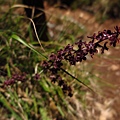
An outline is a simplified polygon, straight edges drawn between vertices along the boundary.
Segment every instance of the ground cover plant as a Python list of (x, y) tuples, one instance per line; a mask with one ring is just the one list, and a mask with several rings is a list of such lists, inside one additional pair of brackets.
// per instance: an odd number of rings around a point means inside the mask
[[(31, 29), (27, 23), (30, 20), (26, 20), (22, 17), (14, 13), (14, 9), (10, 9), (8, 12), (4, 11), (5, 15), (0, 16), (0, 40), (1, 38), (0, 45), (0, 80), (0, 104), (1, 108), (0, 113), (1, 118), (6, 119), (15, 119), (22, 120), (20, 119), (29, 120), (37, 119), (48, 120), (55, 119), (59, 120), (63, 120), (72, 118), (77, 119), (79, 118), (78, 114), (74, 110), (74, 109), (69, 102), (70, 98), (75, 96), (75, 92), (77, 92), (77, 96), (81, 96), (79, 100), (82, 102), (82, 98), (87, 90), (83, 89), (86, 88), (92, 92), (94, 92), (94, 88), (89, 87), (90, 83), (89, 82), (90, 75), (89, 74), (82, 77), (80, 72), (76, 66), (82, 66), (82, 63), (87, 60), (88, 55), (94, 59), (94, 54), (98, 53), (98, 49), (100, 49), (102, 54), (111, 46), (116, 47), (116, 44), (120, 41), (119, 37), (120, 31), (120, 27), (116, 26), (114, 31), (109, 30), (105, 30), (89, 36), (90, 40), (88, 41), (83, 40), (81, 36), (76, 42), (74, 36), (80, 34), (79, 31), (74, 33), (72, 36), (66, 36), (66, 31), (61, 31), (62, 38), (56, 41), (54, 40), (50, 42), (41, 42), (43, 49), (39, 46), (35, 45), (39, 43), (35, 40), (31, 33)], [(73, 23), (68, 23), (74, 25), (70, 27), (72, 28), (74, 26), (76, 31), (81, 28), (75, 26)], [(25, 31), (28, 31), (29, 36), (27, 39), (26, 36)], [(72, 29), (69, 33), (71, 33)]]

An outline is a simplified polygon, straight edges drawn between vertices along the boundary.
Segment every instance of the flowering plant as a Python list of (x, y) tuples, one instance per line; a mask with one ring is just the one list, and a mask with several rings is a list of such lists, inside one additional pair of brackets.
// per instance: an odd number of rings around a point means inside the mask
[[(59, 74), (59, 71), (62, 71), (66, 73), (86, 86), (85, 84), (78, 79), (73, 76), (61, 67), (63, 67), (63, 61), (67, 61), (71, 64), (69, 65), (76, 65), (77, 62), (82, 62), (82, 61), (87, 59), (86, 55), (90, 54), (90, 55), (93, 59), (93, 55), (96, 53), (98, 53), (98, 49), (96, 48), (100, 48), (101, 50), (102, 55), (106, 49), (107, 51), (108, 49), (108, 42), (111, 46), (115, 47), (116, 45), (120, 40), (118, 37), (120, 33), (120, 27), (116, 26), (115, 29), (115, 31), (113, 32), (110, 30), (105, 30), (102, 32), (98, 32), (97, 36), (95, 33), (91, 36), (89, 37), (88, 35), (88, 38), (93, 39), (87, 43), (81, 40), (81, 39), (77, 42), (73, 45), (68, 44), (64, 49), (60, 49), (57, 53), (52, 53), (49, 57), (47, 61), (43, 61), (42, 66), (45, 72), (49, 73), (50, 78), (53, 83), (58, 82), (58, 85), (63, 88), (62, 89), (65, 93), (68, 92), (68, 95), (71, 96), (72, 96), (72, 91), (71, 87), (67, 85), (67, 83), (63, 80)], [(74, 49), (74, 45), (78, 45), (77, 46), (78, 49)]]
[[(99, 33), (97, 34), (94, 33), (92, 36), (88, 37), (90, 36), (87, 37), (91, 39), (91, 41), (87, 42), (80, 39), (79, 40), (79, 41), (74, 44), (73, 45), (69, 44), (62, 49), (58, 50), (57, 53), (51, 53), (51, 54), (47, 59), (42, 62), (42, 67), (44, 72), (48, 75), (51, 80), (51, 82), (56, 83), (56, 81), (61, 88), (62, 88), (63, 92), (67, 94), (68, 96), (72, 96), (73, 95), (71, 86), (68, 85), (62, 78), (59, 73), (60, 71), (64, 72), (69, 75), (73, 78), (75, 79), (87, 87), (92, 90), (91, 88), (90, 88), (82, 82), (77, 78), (68, 72), (63, 68), (63, 62), (65, 61), (69, 62), (70, 65), (76, 65), (77, 62), (81, 62), (87, 59), (87, 57), (85, 57), (89, 54), (93, 59), (93, 55), (96, 53), (98, 53), (98, 48), (102, 49), (101, 50), (101, 54), (103, 54), (105, 50), (108, 50), (108, 44), (111, 46), (115, 47), (116, 45), (120, 40), (119, 36), (120, 32), (120, 27), (116, 26), (115, 29), (115, 31), (113, 32), (110, 30), (105, 30), (101, 32), (97, 32)], [(12, 85), (12, 84), (16, 83), (15, 79), (17, 79), (19, 81), (24, 81), (25, 77), (26, 79), (26, 74), (20, 75), (16, 74), (18, 75), (13, 75), (11, 79), (9, 79), (4, 82), (4, 86)], [(40, 75), (38, 74), (37, 73), (34, 77), (35, 80), (40, 78)], [(75, 46), (76, 44), (77, 48), (76, 50)]]

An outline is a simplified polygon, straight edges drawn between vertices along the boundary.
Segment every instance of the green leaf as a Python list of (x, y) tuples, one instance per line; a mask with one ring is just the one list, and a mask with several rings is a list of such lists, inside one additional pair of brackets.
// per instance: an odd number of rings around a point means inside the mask
[(0, 103), (4, 103), (2, 104), (12, 113), (12, 117), (13, 115), (17, 120), (21, 120), (21, 118), (12, 108), (7, 100), (2, 96), (0, 100)]
[(62, 107), (61, 109), (60, 105), (57, 105), (58, 110), (62, 116), (63, 118), (65, 116), (63, 110), (62, 112)]
[(45, 80), (42, 80), (39, 82), (44, 91), (49, 92), (51, 92), (51, 90), (49, 86)]
[(30, 49), (34, 52), (38, 54), (39, 55), (40, 55), (45, 58), (47, 59), (47, 57), (41, 53), (36, 50), (27, 43), (25, 41), (15, 34), (14, 34), (10, 37), (18, 41)]
[(45, 108), (41, 108), (39, 109), (41, 116), (42, 120), (52, 120), (48, 117), (47, 113), (47, 110)]
[(64, 95), (62, 89), (58, 87), (56, 90), (58, 94), (61, 99), (64, 99)]
[(6, 65), (8, 77), (11, 77), (11, 73), (9, 64), (7, 63)]

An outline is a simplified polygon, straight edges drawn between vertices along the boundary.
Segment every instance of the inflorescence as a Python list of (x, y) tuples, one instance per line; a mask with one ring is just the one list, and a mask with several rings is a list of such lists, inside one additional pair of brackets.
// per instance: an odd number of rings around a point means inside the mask
[[(82, 62), (82, 61), (87, 59), (87, 57), (85, 57), (89, 54), (93, 59), (93, 55), (96, 53), (98, 53), (98, 48), (102, 49), (101, 50), (101, 53), (104, 53), (105, 50), (108, 50), (108, 44), (111, 46), (115, 47), (116, 45), (116, 43), (120, 42), (119, 33), (120, 35), (120, 27), (116, 26), (115, 29), (115, 31), (113, 32), (110, 30), (105, 30), (102, 32), (98, 32), (97, 36), (95, 33), (90, 37), (87, 38), (93, 39), (91, 41), (87, 42), (81, 40), (81, 39), (73, 45), (69, 44), (63, 49), (58, 50), (56, 54), (52, 52), (48, 59), (42, 62), (42, 67), (45, 73), (47, 73), (47, 74), (51, 80), (51, 82), (56, 83), (61, 87), (64, 93), (71, 97), (73, 95), (71, 86), (64, 80), (62, 78), (59, 73), (61, 72), (61, 71), (66, 73), (72, 77), (74, 79), (79, 80), (66, 71), (63, 67), (63, 61), (67, 61), (71, 64), (69, 65), (76, 65), (77, 62)], [(18, 81), (22, 81), (22, 82), (26, 80), (26, 74), (24, 73), (20, 74), (15, 74), (10, 78), (5, 81), (4, 80), (3, 86), (7, 86), (12, 85), (18, 82)], [(40, 79), (40, 75), (39, 74), (35, 74), (34, 79), (36, 80)], [(77, 46), (77, 49), (74, 47)], [(85, 85), (84, 82), (83, 85)]]
[(9, 86), (14, 84), (18, 82), (18, 81), (25, 82), (26, 80), (26, 73), (20, 73), (22, 74), (18, 73), (14, 73), (16, 74), (13, 74), (11, 78), (8, 78), (8, 79), (4, 81), (3, 86), (6, 87), (4, 86)]
[[(52, 82), (55, 83), (57, 82), (60, 87), (62, 88), (63, 92), (67, 93), (69, 95), (67, 96), (72, 96), (72, 91), (71, 86), (68, 85), (62, 78), (59, 74), (60, 71), (66, 71), (62, 68), (63, 64), (63, 60), (66, 61), (67, 61), (71, 64), (69, 65), (76, 65), (77, 62), (82, 62), (82, 61), (87, 59), (86, 55), (87, 56), (89, 53), (92, 58), (95, 53), (98, 53), (98, 48), (102, 49), (101, 50), (101, 53), (104, 53), (105, 50), (108, 50), (108, 42), (109, 44), (109, 45), (115, 47), (117, 42), (119, 42), (120, 40), (120, 38), (118, 38), (120, 33), (120, 27), (116, 26), (115, 29), (115, 31), (113, 32), (110, 30), (105, 30), (102, 32), (98, 32), (97, 36), (94, 32), (93, 36), (87, 38), (93, 39), (87, 43), (81, 40), (80, 40), (73, 45), (69, 44), (63, 49), (61, 49), (55, 54), (56, 53), (52, 53), (49, 57), (47, 61), (43, 61), (42, 66), (44, 70), (45, 73), (46, 71), (49, 75)], [(74, 48), (75, 45), (77, 45), (77, 49)]]

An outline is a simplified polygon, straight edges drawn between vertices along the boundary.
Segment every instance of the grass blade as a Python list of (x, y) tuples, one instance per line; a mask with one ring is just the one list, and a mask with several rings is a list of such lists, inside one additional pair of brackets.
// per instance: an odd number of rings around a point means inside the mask
[(47, 59), (47, 57), (41, 53), (36, 50), (28, 44), (22, 39), (18, 36), (15, 34), (14, 34), (10, 37), (18, 41), (30, 49), (34, 52), (38, 54), (39, 55), (40, 55), (45, 58)]

